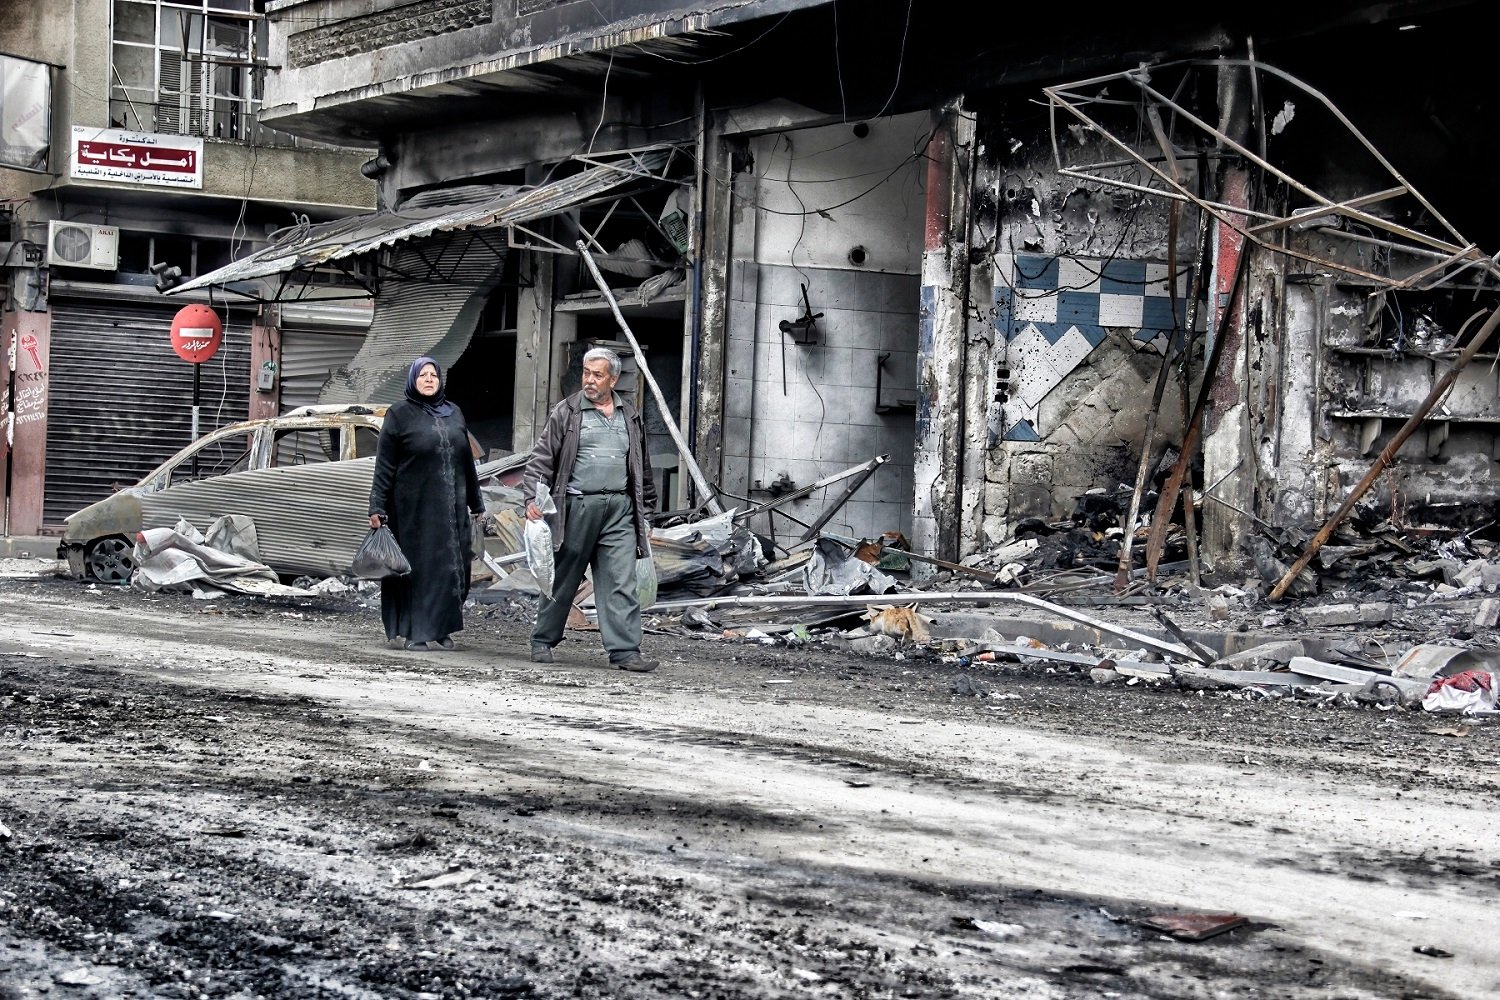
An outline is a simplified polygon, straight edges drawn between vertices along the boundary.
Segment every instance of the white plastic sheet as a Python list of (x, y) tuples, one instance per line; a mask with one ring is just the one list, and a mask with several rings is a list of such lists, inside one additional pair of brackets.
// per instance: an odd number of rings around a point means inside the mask
[[(283, 585), (269, 566), (242, 555), (212, 547), (194, 527), (185, 520), (179, 520), (175, 528), (151, 528), (141, 532), (135, 548), (137, 568), (130, 581), (133, 587), (150, 592), (166, 589), (188, 590), (199, 596), (216, 596), (227, 591), (278, 596), (309, 596), (309, 591)], [(243, 525), (225, 524), (226, 518), (219, 518), (209, 529), (210, 536), (221, 540), (233, 536), (243, 541), (246, 537)]]

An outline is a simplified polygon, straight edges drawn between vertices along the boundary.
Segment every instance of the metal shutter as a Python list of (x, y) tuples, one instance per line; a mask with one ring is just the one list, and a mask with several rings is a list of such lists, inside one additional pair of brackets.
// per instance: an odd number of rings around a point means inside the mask
[[(180, 303), (166, 306), (149, 303), (52, 300), (52, 314), (46, 467), (43, 524), (58, 527), (65, 516), (134, 482), (190, 443), (194, 366), (180, 359), (170, 347), (169, 330)], [(200, 434), (248, 417), (251, 310), (218, 310), (225, 322), (225, 339), (216, 357), (200, 366)]]
[(318, 403), (321, 389), (335, 370), (348, 364), (363, 344), (363, 330), (356, 333), (333, 333), (283, 328), (281, 334), (281, 412), (287, 412), (297, 407)]

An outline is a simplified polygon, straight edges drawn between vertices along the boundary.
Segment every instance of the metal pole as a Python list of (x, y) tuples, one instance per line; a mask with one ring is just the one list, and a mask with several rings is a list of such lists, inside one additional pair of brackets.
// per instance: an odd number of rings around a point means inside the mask
[[(194, 362), (193, 367), (193, 392), (191, 414), (191, 424), (190, 443), (197, 442), (199, 435), (200, 400), (200, 380), (201, 364)], [(198, 472), (198, 457), (195, 452), (192, 461), (192, 473), (195, 479)]]
[(640, 345), (623, 316), (616, 300), (598, 268), (584, 241), (580, 240), (575, 246), (587, 265), (595, 281), (609, 305), (620, 329), (631, 345), (639, 362), (640, 373), (650, 389), (669, 432), (676, 445), (693, 481), (711, 514), (716, 515), (724, 512), (716, 491), (709, 487), (670, 411), (659, 387), (646, 364)]

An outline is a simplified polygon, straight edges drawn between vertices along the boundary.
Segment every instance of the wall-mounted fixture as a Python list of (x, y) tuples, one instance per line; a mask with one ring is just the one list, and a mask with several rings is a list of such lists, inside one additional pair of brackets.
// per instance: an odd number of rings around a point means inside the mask
[(867, 252), (865, 247), (861, 245), (856, 245), (848, 252), (848, 259), (852, 265), (857, 267), (863, 266), (868, 258)]
[(823, 313), (812, 313), (807, 292), (807, 286), (804, 282), (801, 287), (804, 310), (803, 315), (794, 320), (782, 320), (777, 326), (783, 334), (790, 334), (794, 343), (802, 345), (817, 344), (816, 320), (822, 317)]
[(396, 156), (390, 151), (381, 146), (375, 156), (360, 165), (360, 173), (368, 179), (375, 180), (384, 175), (396, 163)]

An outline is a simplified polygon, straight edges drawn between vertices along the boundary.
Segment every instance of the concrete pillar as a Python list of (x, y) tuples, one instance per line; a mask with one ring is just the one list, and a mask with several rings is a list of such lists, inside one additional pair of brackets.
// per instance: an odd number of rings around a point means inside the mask
[[(944, 114), (927, 149), (925, 239), (921, 275), (914, 470), (913, 546), (917, 552), (951, 560), (959, 558), (959, 518), (962, 472), (965, 313), (968, 272), (968, 155), (972, 145), (972, 122), (950, 107)], [(914, 578), (929, 578), (933, 573), (925, 563), (913, 567)]]
[(517, 332), (516, 365), (513, 387), (513, 425), (512, 448), (515, 452), (529, 451), (534, 444), (552, 403), (554, 326), (552, 307), (554, 279), (554, 254), (515, 250), (526, 255), (521, 262), (523, 272), (529, 271), (533, 279), (519, 290), (517, 305)]
[(3, 322), (8, 348), (13, 347), (14, 376), (10, 407), (12, 427), (9, 479), (7, 533), (14, 535), (37, 535), (42, 527), (48, 411), (50, 327), (50, 312), (13, 312), (5, 314)]
[[(1216, 486), (1212, 495), (1242, 510), (1250, 510), (1254, 504), (1255, 458), (1248, 405), (1250, 385), (1245, 375), (1253, 362), (1246, 353), (1253, 349), (1246, 341), (1244, 319), (1259, 287), (1251, 274), (1246, 275), (1233, 311), (1224, 324), (1230, 290), (1242, 255), (1251, 252), (1242, 233), (1216, 220), (1214, 227), (1210, 279), (1214, 302), (1207, 321), (1211, 338), (1223, 326), (1225, 339), (1221, 361), (1210, 388), (1210, 404), (1204, 414), (1201, 432), (1204, 486)], [(1202, 509), (1201, 559), (1210, 571), (1222, 561), (1244, 558), (1236, 549), (1245, 532), (1245, 517), (1230, 507), (1206, 499)], [(1226, 204), (1246, 206), (1250, 202), (1249, 175), (1245, 169), (1231, 169), (1224, 174), (1221, 197)], [(1205, 349), (1213, 350), (1211, 339)]]
[(0, 318), (0, 535), (8, 534), (6, 513), (9, 503), (9, 471), (10, 441), (13, 430), (11, 395), (11, 373), (13, 369), (14, 313), (4, 313)]
[[(248, 413), (250, 420), (273, 417), (279, 414), (281, 409), (281, 343), (280, 310), (274, 303), (262, 306), (252, 326), (249, 400)], [(259, 388), (259, 375), (268, 361), (275, 366), (276, 375), (272, 388), (268, 391)]]
[[(724, 428), (725, 424), (726, 362), (728, 350), (728, 266), (733, 225), (733, 185), (735, 181), (728, 142), (716, 129), (704, 140), (703, 151), (708, 162), (700, 173), (699, 201), (703, 212), (702, 242), (697, 249), (700, 263), (699, 316), (695, 385), (685, 386), (692, 394), (694, 412), (692, 446), (701, 471), (712, 486), (723, 488)], [(688, 305), (689, 314), (695, 313), (691, 300)]]

